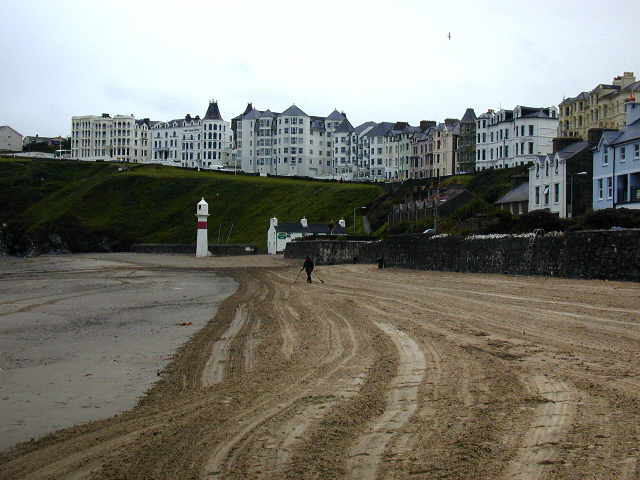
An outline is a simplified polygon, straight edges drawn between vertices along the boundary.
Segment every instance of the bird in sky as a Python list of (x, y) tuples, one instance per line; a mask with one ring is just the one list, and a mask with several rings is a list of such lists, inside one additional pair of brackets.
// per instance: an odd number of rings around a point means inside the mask
[(448, 38), (450, 41), (451, 39), (451, 35), (449, 31)]

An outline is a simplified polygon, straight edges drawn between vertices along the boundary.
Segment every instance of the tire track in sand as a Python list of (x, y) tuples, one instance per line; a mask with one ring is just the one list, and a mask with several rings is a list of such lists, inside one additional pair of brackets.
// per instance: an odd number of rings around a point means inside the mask
[[(231, 353), (240, 333), (246, 328), (249, 321), (249, 311), (253, 309), (253, 305), (240, 304), (235, 313), (232, 321), (228, 328), (214, 344), (201, 376), (202, 386), (209, 386), (223, 381), (226, 377), (231, 359)], [(244, 368), (248, 370), (252, 368), (254, 363), (253, 356), (257, 341), (255, 337), (257, 330), (261, 324), (259, 320), (253, 326), (248, 334), (249, 338), (247, 340), (248, 346), (245, 350), (245, 356), (243, 364)], [(261, 294), (250, 303), (255, 304), (264, 301), (267, 296), (267, 290), (263, 285), (263, 290)]]
[[(205, 479), (214, 480), (223, 478), (232, 471), (239, 458), (255, 443), (262, 444), (261, 453), (252, 466), (262, 472), (266, 468), (278, 471), (285, 467), (291, 450), (303, 431), (341, 397), (350, 396), (356, 394), (363, 382), (364, 365), (354, 359), (361, 351), (361, 346), (351, 321), (337, 312), (316, 312), (316, 316), (329, 333), (330, 347), (326, 355), (314, 369), (301, 376), (297, 382), (281, 392), (284, 397), (280, 402), (259, 412), (237, 433), (219, 444), (205, 465)], [(287, 421), (266, 437), (258, 438), (261, 430), (269, 429), (278, 424), (278, 417), (290, 415), (295, 410), (294, 421)], [(299, 410), (300, 406), (306, 404), (308, 399), (314, 396), (319, 396), (313, 403)], [(257, 477), (262, 475), (256, 472)]]
[(518, 454), (506, 478), (513, 480), (534, 480), (542, 478), (557, 457), (557, 451), (556, 447), (565, 435), (570, 423), (573, 413), (573, 393), (564, 382), (552, 380), (545, 376), (535, 376), (533, 380), (541, 397), (548, 401), (536, 407), (531, 425), (526, 432)]
[(418, 344), (407, 334), (388, 324), (373, 321), (375, 325), (388, 335), (397, 347), (400, 359), (397, 374), (390, 384), (388, 390), (388, 398), (385, 413), (369, 426), (369, 431), (362, 436), (351, 450), (347, 468), (349, 479), (374, 479), (384, 451), (391, 440), (408, 421), (418, 406), (418, 393), (425, 374), (426, 366), (426, 359)]

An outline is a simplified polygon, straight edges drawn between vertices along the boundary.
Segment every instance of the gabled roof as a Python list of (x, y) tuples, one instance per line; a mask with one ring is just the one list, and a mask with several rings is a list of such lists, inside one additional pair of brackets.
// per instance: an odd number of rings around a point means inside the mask
[(508, 192), (508, 193), (495, 202), (497, 204), (501, 204), (519, 202), (528, 201), (529, 197), (529, 182), (524, 182), (517, 187)]
[(282, 113), (281, 115), (286, 116), (309, 116), (294, 104), (283, 112)]
[(327, 117), (325, 118), (328, 120), (334, 120), (341, 121), (347, 118), (346, 117), (344, 114), (343, 114), (337, 111), (337, 109), (333, 109), (335, 110)]
[(615, 141), (621, 136), (622, 132), (620, 131), (604, 131), (602, 134), (598, 143), (592, 150), (597, 150), (601, 148), (603, 144), (611, 145)]
[(477, 118), (475, 112), (473, 108), (467, 108), (461, 120), (460, 119), (460, 123), (470, 123), (475, 122), (476, 118)]
[(273, 118), (277, 116), (277, 115), (272, 112), (268, 109), (267, 110), (263, 112), (262, 111), (261, 118)]
[(205, 115), (204, 119), (207, 120), (223, 120), (219, 110), (217, 102), (213, 101), (210, 101), (209, 106)]

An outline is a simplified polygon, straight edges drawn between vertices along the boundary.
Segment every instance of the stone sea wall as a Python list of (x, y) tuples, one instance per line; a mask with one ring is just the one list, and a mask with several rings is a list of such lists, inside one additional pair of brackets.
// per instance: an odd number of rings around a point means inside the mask
[(464, 237), (421, 234), (389, 236), (378, 242), (355, 242), (336, 240), (297, 241), (287, 244), (285, 258), (302, 259), (309, 254), (319, 265), (353, 263), (378, 263), (379, 266), (442, 271), (556, 276), (568, 278), (579, 278), (640, 281), (640, 229), (616, 229), (616, 230), (568, 232), (563, 234), (553, 233), (533, 238), (533, 234), (521, 235), (493, 235)]
[[(136, 244), (131, 247), (130, 251), (136, 253), (171, 254), (179, 254), (196, 255), (196, 244)], [(256, 254), (258, 250), (257, 246), (253, 245), (237, 244), (208, 244), (208, 251), (214, 256), (232, 256), (239, 255)]]

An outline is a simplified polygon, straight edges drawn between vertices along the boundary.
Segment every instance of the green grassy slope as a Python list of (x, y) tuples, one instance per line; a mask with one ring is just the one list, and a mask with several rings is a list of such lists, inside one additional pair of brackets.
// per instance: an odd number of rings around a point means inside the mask
[(123, 166), (129, 170), (119, 171), (121, 165), (68, 162), (47, 162), (0, 160), (0, 221), (9, 224), (7, 228), (16, 234), (37, 236), (65, 232), (70, 235), (101, 234), (113, 237), (124, 243), (196, 243), (196, 205), (203, 196), (209, 204), (209, 241), (217, 243), (219, 231), (221, 242), (237, 243), (252, 243), (265, 250), (270, 217), (276, 215), (281, 222), (296, 222), (304, 216), (312, 223), (336, 223), (343, 217), (351, 226), (353, 207), (370, 203), (384, 193), (384, 188), (374, 185), (317, 182), (289, 179), (266, 178), (207, 172), (198, 172), (159, 166)]

